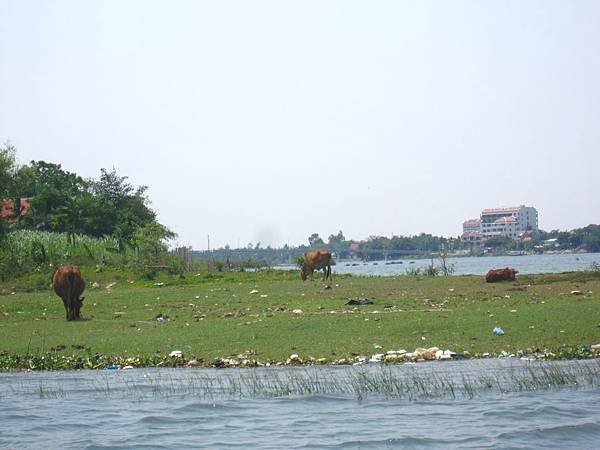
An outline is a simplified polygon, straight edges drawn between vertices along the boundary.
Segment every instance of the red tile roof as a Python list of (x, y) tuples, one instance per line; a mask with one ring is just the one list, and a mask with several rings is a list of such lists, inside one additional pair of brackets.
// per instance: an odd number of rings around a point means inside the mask
[(509, 213), (516, 212), (522, 207), (506, 207), (502, 208), (498, 208), (484, 209), (481, 214), (505, 213)]

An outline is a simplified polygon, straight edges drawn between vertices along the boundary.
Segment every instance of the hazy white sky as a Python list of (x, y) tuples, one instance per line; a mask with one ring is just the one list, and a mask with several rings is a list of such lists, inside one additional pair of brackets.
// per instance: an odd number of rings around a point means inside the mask
[(0, 1), (0, 141), (10, 140), (17, 148), (20, 161), (48, 160), (87, 177), (98, 177), (102, 166), (128, 176), (135, 185), (150, 185), (149, 195), (161, 221), (179, 234), (179, 243), (203, 250), (210, 233), (212, 247), (260, 242), (276, 246), (303, 243), (315, 231), (325, 238), (341, 229), (348, 238), (363, 239), (371, 235), (431, 233), (448, 236), (460, 235), (463, 219), (477, 217), (482, 208), (524, 204), (537, 207), (542, 229), (571, 229), (600, 221), (600, 1), (391, 1), (387, 2), (183, 1)]

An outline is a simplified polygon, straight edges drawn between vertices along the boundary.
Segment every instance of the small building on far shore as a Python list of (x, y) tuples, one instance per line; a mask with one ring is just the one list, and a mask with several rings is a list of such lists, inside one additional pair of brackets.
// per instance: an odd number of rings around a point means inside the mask
[(0, 218), (9, 222), (12, 222), (23, 216), (27, 214), (31, 206), (28, 197), (22, 197), (15, 200), (9, 199), (0, 199)]

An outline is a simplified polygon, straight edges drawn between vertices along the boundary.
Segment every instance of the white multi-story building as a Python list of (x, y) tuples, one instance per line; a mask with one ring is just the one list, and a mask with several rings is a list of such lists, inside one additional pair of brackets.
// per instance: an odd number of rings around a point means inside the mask
[(464, 222), (463, 223), (463, 233), (476, 232), (480, 232), (481, 227), (481, 223), (480, 219), (469, 219)]
[(526, 231), (538, 231), (538, 214), (535, 208), (522, 205), (517, 207), (499, 208), (485, 209), (481, 212), (480, 219), (474, 219), (468, 220), (463, 223), (463, 237), (467, 240), (472, 241), (481, 239), (484, 240), (496, 236), (500, 236), (517, 239)]

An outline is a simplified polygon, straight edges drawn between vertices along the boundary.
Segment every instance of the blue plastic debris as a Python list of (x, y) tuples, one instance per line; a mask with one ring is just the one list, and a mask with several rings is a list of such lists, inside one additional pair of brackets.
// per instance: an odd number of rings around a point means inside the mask
[(493, 328), (493, 333), (496, 335), (503, 335), (505, 334), (502, 328), (501, 328), (497, 326)]
[(110, 364), (106, 366), (106, 369), (111, 370), (116, 370), (121, 368), (121, 366), (117, 364)]

